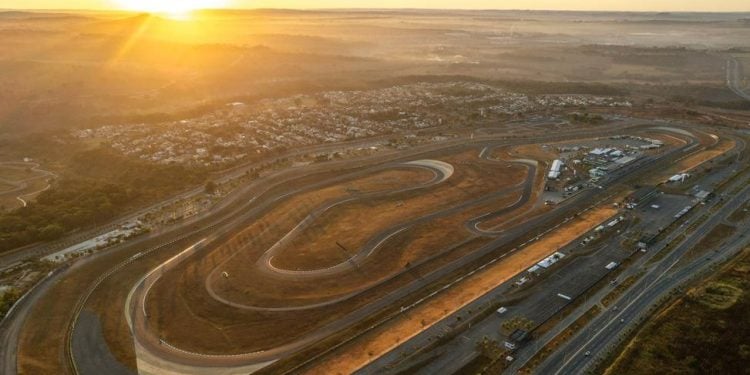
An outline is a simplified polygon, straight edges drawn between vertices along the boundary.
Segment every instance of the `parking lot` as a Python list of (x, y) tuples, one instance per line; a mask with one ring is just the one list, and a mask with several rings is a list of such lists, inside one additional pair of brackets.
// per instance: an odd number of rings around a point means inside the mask
[(645, 235), (650, 234), (657, 234), (666, 228), (676, 220), (675, 216), (684, 209), (695, 204), (695, 198), (689, 196), (669, 194), (657, 194), (655, 198), (638, 206), (634, 211), (635, 215), (640, 219), (634, 228), (636, 232), (640, 232)]

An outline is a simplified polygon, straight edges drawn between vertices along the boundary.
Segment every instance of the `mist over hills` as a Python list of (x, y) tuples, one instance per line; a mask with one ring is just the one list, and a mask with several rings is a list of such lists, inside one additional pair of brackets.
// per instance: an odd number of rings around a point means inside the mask
[[(180, 20), (151, 15), (117, 12), (0, 11), (0, 47), (5, 52), (0, 59), (0, 128), (21, 132), (91, 126), (104, 119), (114, 121), (180, 112), (244, 97), (262, 97), (267, 93), (291, 95), (314, 87), (318, 90), (360, 88), (384, 80), (402, 77), (456, 75), (497, 81), (592, 82), (630, 88), (646, 84), (682, 85), (701, 84), (721, 86), (723, 61), (717, 54), (729, 48), (750, 48), (750, 31), (746, 26), (747, 13), (670, 13), (402, 10), (326, 10), (314, 11), (262, 9), (256, 10), (209, 10), (196, 13), (192, 20)], [(620, 52), (604, 51), (604, 46), (621, 46)], [(658, 49), (645, 51), (636, 48)]]

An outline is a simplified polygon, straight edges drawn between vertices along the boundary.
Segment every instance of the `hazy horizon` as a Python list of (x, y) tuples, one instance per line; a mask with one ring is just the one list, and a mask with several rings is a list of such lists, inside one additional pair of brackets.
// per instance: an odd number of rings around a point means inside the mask
[[(562, 4), (553, 0), (515, 1), (470, 0), (461, 2), (449, 0), (426, 1), (422, 0), (408, 2), (406, 7), (403, 2), (390, 0), (382, 1), (361, 1), (354, 4), (348, 1), (328, 0), (312, 2), (300, 0), (266, 1), (232, 0), (195, 0), (187, 2), (190, 8), (223, 9), (390, 9), (434, 9), (457, 10), (531, 10), (546, 11), (659, 12), (700, 12), (735, 13), (750, 12), (750, 4), (743, 0), (733, 0), (718, 2), (701, 0), (688, 2), (672, 0), (650, 1), (631, 1), (611, 0), (607, 1), (581, 0), (569, 1)], [(62, 2), (55, 0), (6, 0), (0, 9), (55, 10), (137, 10), (148, 11), (153, 5), (143, 1), (111, 0), (75, 0)], [(178, 3), (184, 7), (185, 1)]]

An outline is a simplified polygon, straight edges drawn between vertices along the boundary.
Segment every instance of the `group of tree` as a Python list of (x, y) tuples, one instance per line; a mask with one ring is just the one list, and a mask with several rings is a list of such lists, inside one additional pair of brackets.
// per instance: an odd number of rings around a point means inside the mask
[(68, 167), (59, 180), (54, 182), (52, 188), (42, 193), (27, 206), (8, 212), (0, 213), (0, 252), (37, 242), (57, 239), (71, 231), (103, 224), (127, 210), (151, 203), (160, 198), (199, 184), (205, 180), (206, 172), (201, 170), (192, 170), (178, 166), (160, 166), (130, 159), (113, 153), (105, 149), (96, 149), (82, 152), (76, 155), (67, 163)]
[(592, 125), (600, 124), (604, 122), (604, 118), (600, 115), (596, 114), (582, 113), (575, 112), (577, 113), (572, 113), (568, 115), (569, 119), (572, 123), (581, 124), (594, 124)]
[(3, 293), (0, 293), (0, 321), (7, 314), (13, 305), (18, 299), (20, 297), (20, 293), (17, 289), (13, 288), (13, 289), (7, 291)]
[(25, 207), (0, 215), (0, 250), (5, 250), (41, 240), (53, 240), (74, 229), (105, 221), (115, 216), (117, 212), (125, 207), (132, 196), (131, 192), (115, 184), (68, 178), (61, 181), (53, 188), (41, 194), (36, 201)]

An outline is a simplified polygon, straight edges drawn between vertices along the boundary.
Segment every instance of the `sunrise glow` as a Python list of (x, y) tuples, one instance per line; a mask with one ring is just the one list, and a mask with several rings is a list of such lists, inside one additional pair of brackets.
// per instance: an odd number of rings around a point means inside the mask
[(226, 6), (228, 2), (227, 0), (161, 0), (157, 1), (149, 0), (115, 0), (117, 6), (124, 10), (140, 11), (159, 14), (178, 19), (183, 19), (188, 18), (192, 12), (199, 9), (214, 8), (220, 8)]

